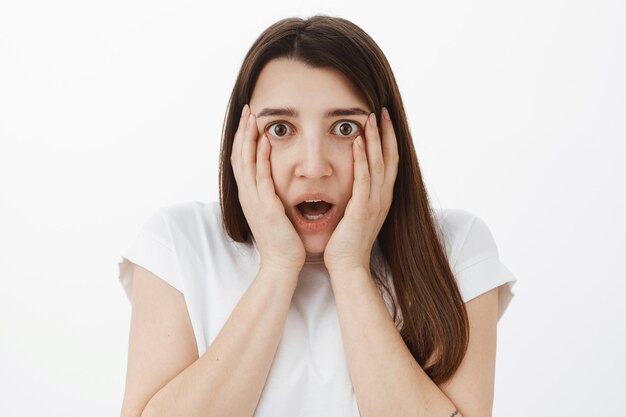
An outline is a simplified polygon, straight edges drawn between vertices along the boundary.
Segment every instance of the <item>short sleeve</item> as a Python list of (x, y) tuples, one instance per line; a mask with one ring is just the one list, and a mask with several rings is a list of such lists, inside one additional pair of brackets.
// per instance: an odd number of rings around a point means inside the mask
[(502, 316), (514, 295), (512, 288), (517, 280), (511, 271), (500, 261), (498, 249), (492, 234), (485, 222), (479, 217), (472, 215), (472, 220), (464, 241), (458, 253), (454, 267), (458, 286), (464, 303), (494, 288), (499, 287), (499, 308), (498, 321)]
[(161, 207), (149, 217), (140, 230), (134, 241), (121, 253), (122, 259), (118, 264), (119, 272), (119, 280), (129, 300), (132, 300), (132, 289), (133, 269), (132, 262), (150, 271), (176, 289), (183, 293), (176, 254), (172, 241), (171, 231), (167, 219), (167, 215)]

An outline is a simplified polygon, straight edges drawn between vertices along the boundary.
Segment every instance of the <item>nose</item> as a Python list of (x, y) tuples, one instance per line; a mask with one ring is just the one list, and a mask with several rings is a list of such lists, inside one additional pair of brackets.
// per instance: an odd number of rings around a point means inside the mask
[(317, 134), (309, 134), (307, 135), (302, 135), (296, 148), (297, 156), (297, 163), (294, 174), (298, 177), (304, 177), (316, 179), (332, 175), (332, 168), (330, 150), (328, 145), (321, 135)]

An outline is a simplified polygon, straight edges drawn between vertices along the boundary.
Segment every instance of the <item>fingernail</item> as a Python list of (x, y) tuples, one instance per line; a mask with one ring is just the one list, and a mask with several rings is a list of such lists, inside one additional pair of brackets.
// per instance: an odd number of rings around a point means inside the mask
[(242, 116), (242, 118), (247, 116), (248, 114), (249, 108), (248, 104), (245, 104), (242, 110), (241, 118)]
[(374, 114), (373, 112), (370, 116), (370, 121), (373, 127), (377, 127), (376, 120), (375, 112)]
[(357, 136), (356, 142), (357, 140), (357, 145), (361, 148), (363, 148), (363, 142), (361, 136), (359, 136), (358, 138)]
[(247, 126), (251, 126), (252, 124), (253, 115), (251, 113), (248, 117), (247, 124)]
[(388, 111), (386, 107), (383, 107), (383, 115), (386, 120), (390, 120), (390, 116)]

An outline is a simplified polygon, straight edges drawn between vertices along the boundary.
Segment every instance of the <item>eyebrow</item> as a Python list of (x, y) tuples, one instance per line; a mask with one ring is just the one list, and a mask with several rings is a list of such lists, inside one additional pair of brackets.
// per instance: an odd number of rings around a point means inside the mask
[[(258, 113), (256, 117), (258, 118), (270, 116), (285, 116), (298, 117), (298, 112), (294, 109), (290, 107), (282, 107), (280, 108), (264, 108)], [(371, 113), (358, 107), (353, 107), (349, 108), (340, 108), (331, 110), (325, 114), (325, 117), (347, 116), (350, 115), (368, 115)]]

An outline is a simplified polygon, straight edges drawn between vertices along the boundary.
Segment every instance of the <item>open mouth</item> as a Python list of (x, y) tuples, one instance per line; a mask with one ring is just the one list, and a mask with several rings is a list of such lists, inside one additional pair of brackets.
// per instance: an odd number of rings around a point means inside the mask
[(323, 200), (306, 200), (295, 206), (305, 219), (310, 220), (314, 220), (321, 219), (333, 206), (332, 204), (327, 202)]

